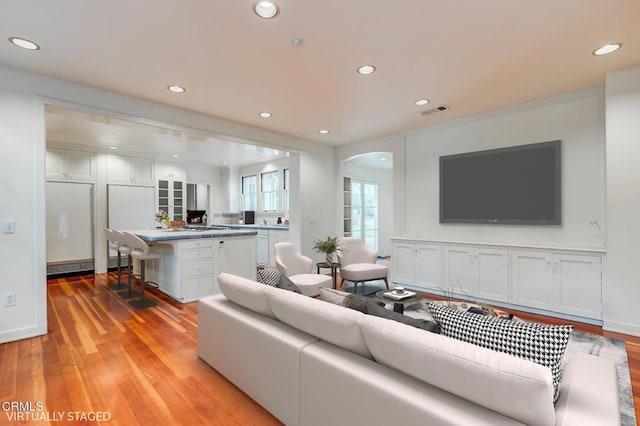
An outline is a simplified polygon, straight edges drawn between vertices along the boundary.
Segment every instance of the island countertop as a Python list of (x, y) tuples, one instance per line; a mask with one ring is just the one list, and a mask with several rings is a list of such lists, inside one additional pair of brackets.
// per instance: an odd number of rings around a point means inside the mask
[(145, 241), (150, 242), (190, 239), (213, 238), (241, 236), (254, 235), (258, 234), (256, 230), (242, 229), (229, 229), (213, 230), (209, 229), (197, 230), (192, 229), (175, 231), (163, 229), (156, 229), (154, 230), (149, 229), (145, 230), (132, 230), (128, 231), (138, 236)]

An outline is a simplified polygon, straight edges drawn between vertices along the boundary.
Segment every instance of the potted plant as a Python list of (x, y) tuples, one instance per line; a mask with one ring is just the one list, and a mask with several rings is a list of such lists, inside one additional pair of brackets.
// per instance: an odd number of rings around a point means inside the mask
[(326, 240), (315, 239), (313, 247), (314, 251), (321, 253), (325, 253), (325, 259), (326, 263), (330, 264), (334, 263), (333, 254), (337, 252), (341, 252), (343, 248), (341, 248), (337, 237), (327, 237)]

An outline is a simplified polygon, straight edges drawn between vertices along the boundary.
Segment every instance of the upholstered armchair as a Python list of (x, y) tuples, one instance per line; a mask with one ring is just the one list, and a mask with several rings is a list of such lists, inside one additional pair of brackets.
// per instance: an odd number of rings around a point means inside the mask
[(332, 277), (330, 276), (311, 273), (313, 265), (312, 259), (296, 252), (294, 245), (288, 242), (275, 243), (274, 247), (276, 262), (276, 266), (280, 272), (284, 275), (299, 288), (302, 294), (313, 297), (320, 295), (320, 287), (332, 287)]
[(377, 252), (368, 248), (360, 238), (352, 237), (346, 237), (341, 239), (340, 246), (341, 250), (338, 253), (338, 260), (340, 264), (340, 268), (341, 284), (345, 280), (350, 281), (354, 283), (354, 293), (356, 293), (358, 284), (368, 281), (383, 280), (388, 290), (388, 267), (376, 263), (377, 257)]

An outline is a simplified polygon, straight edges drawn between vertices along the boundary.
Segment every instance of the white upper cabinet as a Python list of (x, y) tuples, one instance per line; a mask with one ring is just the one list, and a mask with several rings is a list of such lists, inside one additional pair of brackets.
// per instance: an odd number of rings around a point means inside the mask
[(142, 158), (108, 155), (107, 158), (107, 179), (108, 183), (153, 186), (155, 185), (154, 174), (153, 160)]
[(95, 181), (95, 167), (94, 152), (48, 147), (46, 151), (46, 175), (48, 180), (57, 180), (74, 181), (91, 182)]

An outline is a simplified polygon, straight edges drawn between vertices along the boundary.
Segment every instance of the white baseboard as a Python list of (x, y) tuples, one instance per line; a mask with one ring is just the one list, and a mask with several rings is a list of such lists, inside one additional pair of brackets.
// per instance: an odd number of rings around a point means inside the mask
[(47, 334), (47, 324), (36, 325), (36, 326), (13, 330), (8, 331), (0, 332), (0, 343), (5, 343), (15, 341)]
[(626, 323), (622, 322), (612, 321), (605, 320), (602, 326), (603, 330), (620, 333), (626, 334), (634, 336), (640, 336), (640, 326)]

